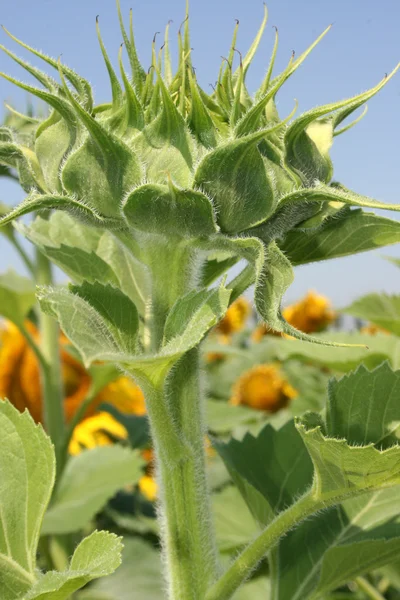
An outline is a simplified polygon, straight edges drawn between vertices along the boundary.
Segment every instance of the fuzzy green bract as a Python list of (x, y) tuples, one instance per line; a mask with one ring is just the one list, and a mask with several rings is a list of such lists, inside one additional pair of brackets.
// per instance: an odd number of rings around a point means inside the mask
[[(0, 162), (8, 175), (16, 172), (28, 196), (25, 201), (0, 220), (3, 225), (24, 214), (52, 209), (69, 212), (73, 219), (123, 237), (133, 256), (143, 265), (152, 267), (148, 251), (155, 241), (164, 240), (164, 249), (169, 244), (186, 248), (192, 264), (197, 256), (198, 268), (207, 269), (208, 253), (222, 249), (227, 239), (257, 238), (260, 247), (250, 262), (256, 284), (255, 298), (260, 316), (277, 330), (318, 343), (323, 343), (288, 327), (280, 313), (281, 298), (292, 279), (291, 265), (341, 256), (397, 242), (400, 238), (398, 223), (364, 212), (362, 208), (385, 208), (398, 211), (399, 206), (386, 204), (355, 194), (333, 181), (333, 166), (329, 152), (335, 137), (352, 126), (340, 124), (376, 94), (390, 79), (398, 67), (371, 89), (356, 96), (309, 110), (295, 119), (279, 117), (275, 102), (277, 93), (329, 30), (329, 26), (298, 58), (292, 58), (281, 74), (273, 75), (278, 38), (264, 79), (253, 98), (246, 88), (246, 76), (267, 22), (267, 12), (254, 42), (243, 60), (236, 51), (238, 24), (227, 57), (222, 63), (214, 91), (203, 90), (196, 79), (190, 42), (188, 13), (178, 36), (179, 50), (177, 72), (172, 71), (169, 46), (169, 27), (158, 55), (154, 41), (150, 69), (141, 65), (136, 49), (132, 23), (127, 33), (118, 4), (122, 34), (132, 73), (126, 74), (121, 49), (115, 70), (104, 46), (97, 21), (98, 36), (111, 87), (111, 101), (96, 107), (89, 83), (70, 68), (25, 44), (6, 30), (11, 39), (55, 70), (58, 80), (24, 61), (8, 48), (1, 48), (38, 81), (39, 86), (25, 84), (5, 74), (1, 75), (46, 102), (50, 111), (47, 116), (20, 115), (13, 110), (0, 133)], [(141, 313), (150, 301), (149, 289), (136, 298)], [(231, 245), (232, 261), (243, 258), (240, 246)], [(221, 266), (218, 275), (233, 264), (231, 259)], [(345, 235), (349, 227), (354, 234), (350, 239)], [(174, 261), (173, 252), (167, 251), (170, 263)], [(48, 254), (63, 254), (49, 248)], [(277, 278), (276, 269), (285, 274)], [(207, 240), (209, 252), (203, 252)], [(233, 67), (236, 55), (239, 65)]]

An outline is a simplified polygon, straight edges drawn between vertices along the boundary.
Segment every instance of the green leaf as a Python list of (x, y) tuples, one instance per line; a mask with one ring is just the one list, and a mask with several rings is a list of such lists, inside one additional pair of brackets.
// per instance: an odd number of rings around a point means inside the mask
[(92, 283), (96, 281), (105, 284), (117, 285), (136, 305), (140, 313), (144, 313), (148, 284), (148, 275), (144, 266), (109, 232), (103, 232), (98, 228), (92, 228), (82, 223), (65, 213), (56, 210), (48, 219), (37, 218), (28, 226), (18, 223), (15, 228), (43, 251), (49, 259), (63, 269), (74, 282), (79, 283), (86, 281)]
[(192, 157), (189, 142), (189, 131), (186, 125), (185, 121), (175, 105), (165, 84), (158, 70), (156, 68), (157, 78), (157, 82), (160, 87), (162, 99), (162, 108), (157, 117), (143, 130), (143, 136), (147, 143), (156, 148), (159, 148), (171, 146), (177, 148), (190, 169), (192, 166)]
[(293, 265), (298, 265), (323, 260), (345, 256), (400, 242), (400, 223), (396, 221), (369, 213), (365, 213), (360, 208), (344, 211), (333, 219), (327, 219), (319, 230), (313, 231), (292, 230), (279, 242), (279, 246)]
[[(226, 487), (220, 492), (213, 495), (212, 499), (212, 503), (218, 548), (220, 552), (229, 553), (235, 553), (254, 538), (255, 534), (260, 531), (240, 494), (235, 487), (230, 485)], [(240, 514), (240, 520), (237, 518)]]
[(137, 483), (142, 474), (143, 461), (138, 453), (118, 445), (93, 448), (70, 458), (45, 517), (42, 531), (42, 535), (69, 533), (83, 528), (96, 514), (116, 492), (125, 486)]
[(9, 402), (0, 400), (0, 429), (2, 433), (2, 443), (0, 447), (0, 507), (0, 586), (2, 600), (15, 600), (25, 594), (36, 580), (36, 553), (43, 516), (50, 498), (55, 476), (55, 460), (52, 444), (40, 425), (36, 425), (27, 411), (21, 414)]
[(346, 439), (350, 444), (357, 445), (378, 444), (382, 448), (387, 448), (393, 445), (398, 439), (396, 432), (400, 419), (400, 405), (398, 401), (400, 394), (400, 371), (393, 371), (387, 361), (370, 373), (362, 364), (354, 374), (347, 375), (338, 381), (331, 380), (329, 388), (330, 401), (328, 405), (326, 417), (327, 434), (339, 438)]
[(162, 234), (168, 236), (197, 237), (211, 235), (217, 231), (212, 205), (209, 199), (199, 191), (180, 189), (174, 186), (171, 180), (169, 186), (153, 184), (146, 184), (137, 188), (129, 194), (124, 203), (123, 211), (130, 226), (148, 233)]
[(303, 343), (296, 340), (274, 339), (267, 339), (260, 342), (257, 354), (261, 361), (264, 356), (269, 357), (273, 356), (283, 362), (290, 359), (297, 359), (303, 362), (308, 362), (342, 372), (347, 372), (355, 368), (361, 363), (371, 369), (376, 367), (383, 361), (389, 359), (394, 368), (400, 368), (397, 356), (400, 349), (399, 341), (395, 337), (382, 334), (373, 336), (365, 334), (340, 332), (333, 331), (314, 335), (317, 339), (347, 342), (350, 347), (338, 347), (332, 348)]
[[(398, 520), (400, 501), (400, 446), (396, 443), (400, 409), (397, 402), (400, 389), (400, 371), (395, 372), (385, 363), (371, 372), (364, 367), (338, 381), (331, 380), (325, 421), (317, 414), (309, 413), (296, 421), (296, 429), (291, 422), (276, 432), (269, 424), (256, 438), (248, 434), (242, 441), (232, 440), (227, 444), (217, 443), (216, 447), (253, 514), (260, 523), (267, 524), (288, 507), (307, 497), (314, 507), (315, 515), (302, 523), (282, 538), (270, 557), (273, 597), (277, 600), (290, 600), (315, 599), (362, 574), (394, 560), (400, 549), (400, 525)], [(320, 513), (321, 506), (329, 509)]]
[[(218, 400), (208, 399), (206, 407), (208, 429), (213, 433), (220, 434), (229, 433), (237, 427), (259, 422), (264, 416), (262, 412), (243, 406), (235, 406), (228, 404), (226, 400)], [(225, 393), (229, 394), (230, 390), (228, 388)], [(237, 378), (237, 372), (232, 378)]]
[(85, 281), (81, 286), (73, 285), (70, 286), (71, 291), (75, 296), (81, 298), (97, 311), (103, 320), (107, 328), (111, 333), (120, 349), (128, 354), (132, 354), (136, 351), (138, 344), (138, 328), (139, 322), (136, 308), (132, 301), (117, 288), (107, 285), (105, 286), (97, 282), (92, 284)]
[(66, 274), (80, 284), (84, 280), (92, 283), (96, 281), (106, 283), (117, 284), (117, 279), (110, 265), (99, 256), (96, 252), (102, 233), (98, 228), (91, 228), (77, 221), (67, 214), (59, 211), (53, 212), (48, 220), (38, 217), (28, 226), (17, 222), (16, 229), (29, 240), (41, 249), (51, 261), (64, 270)]
[(276, 202), (273, 195), (273, 189), (257, 145), (266, 136), (283, 125), (280, 123), (264, 131), (260, 131), (224, 144), (209, 152), (198, 165), (195, 176), (194, 185), (206, 193), (214, 202), (218, 217), (218, 223), (223, 231), (231, 234), (245, 230), (265, 220), (274, 210)]
[(393, 333), (400, 337), (400, 296), (391, 296), (384, 294), (378, 294), (374, 293), (363, 297), (357, 300), (341, 311), (347, 313), (355, 317), (367, 320)]
[(197, 82), (190, 68), (187, 73), (188, 73), (191, 95), (191, 111), (189, 117), (189, 125), (193, 133), (198, 139), (203, 146), (209, 149), (213, 148), (217, 145), (216, 136), (216, 129), (209, 112), (200, 94)]
[(265, 250), (264, 257), (261, 253), (257, 261), (257, 273), (255, 295), (255, 302), (257, 310), (265, 322), (275, 331), (282, 332), (301, 340), (329, 346), (347, 346), (344, 342), (338, 343), (319, 337), (310, 335), (302, 332), (286, 322), (282, 314), (281, 309), (282, 298), (290, 285), (293, 281), (294, 277), (292, 266), (290, 262), (285, 255), (279, 248), (275, 242), (271, 242)]
[(78, 545), (71, 559), (69, 569), (63, 572), (50, 571), (43, 575), (24, 598), (24, 600), (67, 600), (77, 590), (81, 588), (94, 579), (108, 575), (117, 569), (121, 562), (121, 554), (122, 546), (121, 539), (111, 533), (95, 531)]
[[(69, 67), (65, 66), (63, 68), (65, 75), (75, 88), (80, 95), (80, 99), (84, 105), (89, 110), (91, 110), (93, 103), (92, 92), (91, 87), (87, 80), (86, 80)], [(58, 71), (59, 67), (58, 61), (31, 47), (20, 40), (13, 35), (3, 26), (3, 29), (7, 35), (21, 46), (44, 61)]]
[(251, 597), (251, 600), (271, 600), (270, 583), (268, 577), (257, 577), (247, 582), (237, 591), (233, 597), (233, 600), (249, 600)]
[[(355, 499), (345, 501), (340, 506), (330, 509), (299, 526), (282, 540), (275, 555), (277, 568), (274, 588), (276, 600), (302, 600), (308, 598), (317, 598), (362, 574), (389, 563), (398, 557), (400, 549), (400, 526), (398, 517), (400, 509), (400, 491), (398, 486), (392, 489), (365, 494)], [(293, 564), (296, 560), (296, 569), (292, 570), (284, 566)]]
[(280, 199), (280, 207), (291, 205), (296, 205), (304, 203), (319, 203), (323, 202), (330, 203), (341, 203), (345, 205), (392, 210), (396, 211), (400, 211), (400, 205), (384, 203), (362, 195), (355, 193), (338, 183), (333, 183), (329, 186), (320, 184), (311, 188), (302, 188), (292, 192), (284, 196)]
[[(98, 283), (92, 284), (86, 283), (80, 288), (74, 286), (70, 292), (65, 289), (40, 288), (37, 295), (43, 311), (58, 319), (62, 329), (81, 354), (86, 367), (96, 360), (107, 360), (116, 363), (124, 357), (132, 357), (132, 353), (136, 347), (136, 336), (138, 319), (136, 309), (130, 300), (116, 288)], [(129, 334), (135, 332), (134, 338)], [(119, 312), (122, 308), (126, 312)], [(90, 302), (95, 302), (94, 307)]]
[(214, 445), (225, 463), (234, 481), (242, 494), (255, 518), (260, 524), (267, 525), (272, 519), (306, 491), (312, 482), (313, 470), (312, 463), (305, 446), (295, 428), (292, 420), (277, 431), (268, 423), (257, 437), (247, 433), (241, 442), (232, 439), (226, 444), (217, 441)]
[(62, 164), (68, 153), (72, 148), (75, 141), (67, 124), (63, 119), (59, 119), (58, 121), (38, 132), (35, 142), (35, 152), (42, 170), (44, 180), (48, 191), (57, 194), (62, 194), (63, 191), (60, 178), (60, 169)]
[(159, 553), (147, 543), (139, 538), (133, 538), (125, 537), (122, 558), (122, 564), (115, 574), (97, 581), (86, 590), (79, 594), (79, 600), (161, 600), (165, 597), (164, 584), (161, 573), (161, 562)]
[(164, 345), (172, 344), (176, 340), (190, 339), (197, 329), (205, 332), (210, 326), (212, 322), (217, 323), (223, 309), (228, 303), (230, 292), (221, 287), (216, 290), (208, 290), (206, 289), (198, 291), (194, 290), (176, 301), (167, 318), (164, 329)]
[(34, 283), (30, 279), (20, 276), (12, 270), (0, 276), (0, 314), (13, 322), (17, 325), (23, 325), (25, 318), (30, 310), (35, 304), (36, 300)]
[[(96, 134), (93, 139), (89, 137), (77, 150), (70, 154), (64, 163), (61, 172), (62, 185), (68, 194), (75, 195), (81, 200), (88, 199), (95, 210), (106, 217), (113, 219), (120, 219), (120, 205), (126, 192), (139, 183), (141, 176), (141, 170), (138, 162), (133, 152), (102, 129), (98, 142)], [(101, 127), (98, 122), (93, 120), (96, 125), (95, 129)], [(101, 146), (103, 133), (106, 139)]]

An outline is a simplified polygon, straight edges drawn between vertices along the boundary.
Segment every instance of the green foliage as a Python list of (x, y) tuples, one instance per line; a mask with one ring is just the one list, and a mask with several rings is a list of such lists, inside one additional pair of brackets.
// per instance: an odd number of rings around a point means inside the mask
[(343, 312), (350, 314), (355, 317), (367, 320), (382, 328), (393, 333), (398, 336), (400, 335), (400, 296), (390, 296), (382, 294), (371, 294), (357, 300), (347, 307), (343, 309)]
[[(266, 16), (253, 44), (236, 70), (231, 70), (236, 48), (231, 47), (228, 61), (222, 62), (216, 91), (209, 94), (200, 88), (192, 69), (188, 20), (183, 38), (179, 33), (179, 63), (175, 75), (171, 70), (168, 32), (158, 60), (153, 43), (152, 67), (146, 74), (137, 57), (132, 26), (128, 36), (119, 11), (121, 29), (132, 71), (132, 82), (125, 73), (120, 52), (119, 61), (123, 87), (119, 82), (98, 30), (99, 42), (110, 80), (112, 100), (109, 104), (94, 107), (90, 84), (73, 70), (25, 44), (10, 34), (13, 40), (60, 73), (60, 83), (5, 48), (7, 55), (35, 77), (46, 90), (24, 84), (4, 74), (6, 78), (48, 103), (51, 109), (50, 116), (30, 124), (33, 135), (22, 145), (16, 130), (4, 128), (0, 144), (0, 162), (18, 171), (21, 182), (28, 193), (27, 200), (0, 221), (3, 225), (30, 211), (60, 209), (103, 230), (115, 231), (132, 252), (132, 245), (143, 248), (143, 265), (134, 271), (143, 271), (153, 235), (188, 239), (205, 238), (209, 240), (208, 251), (225, 248), (223, 234), (253, 236), (262, 243), (250, 261), (255, 270), (257, 307), (263, 319), (268, 320), (280, 330), (305, 340), (304, 335), (286, 325), (279, 311), (282, 294), (292, 280), (291, 265), (340, 256), (396, 242), (399, 238), (397, 223), (352, 208), (361, 206), (398, 210), (398, 206), (386, 204), (355, 194), (332, 180), (333, 168), (329, 153), (334, 137), (348, 128), (336, 129), (344, 120), (381, 90), (395, 73), (398, 66), (375, 87), (354, 97), (310, 110), (289, 123), (291, 116), (280, 120), (275, 104), (276, 94), (327, 32), (329, 28), (279, 75), (272, 77), (277, 47), (277, 39), (267, 74), (253, 100), (246, 88), (246, 75), (264, 31)], [(106, 266), (101, 275), (103, 257), (96, 249), (83, 247), (81, 243), (41, 243), (48, 255), (74, 275), (113, 283), (113, 265)], [(142, 314), (149, 290), (136, 290), (135, 299), (124, 285), (124, 292), (138, 303), (137, 310)], [(231, 243), (232, 258), (244, 257), (239, 244)], [(44, 226), (40, 224), (25, 232), (33, 239)], [(74, 255), (63, 245), (78, 247)], [(277, 270), (284, 275), (284, 281), (273, 272)], [(286, 254), (281, 256), (274, 240)], [(164, 53), (164, 77), (161, 73)]]
[(42, 576), (24, 598), (26, 600), (66, 600), (71, 597), (71, 594), (83, 587), (95, 578), (107, 576), (118, 568), (121, 562), (121, 554), (122, 546), (120, 538), (110, 533), (96, 531), (82, 541), (76, 549), (72, 557), (68, 570), (61, 572), (51, 571)]
[[(399, 370), (395, 372), (385, 363), (371, 372), (361, 366), (357, 371), (338, 380), (331, 380), (325, 421), (316, 413), (308, 413), (277, 431), (268, 424), (256, 438), (248, 434), (240, 442), (233, 439), (227, 444), (218, 443), (216, 446), (254, 516), (261, 525), (269, 525), (290, 506), (294, 512), (299, 507), (298, 526), (283, 537), (271, 554), (272, 578), (272, 589), (279, 600), (307, 598), (315, 598), (345, 583), (358, 575), (394, 560), (399, 550), (400, 539), (397, 524), (399, 508), (399, 474), (398, 467), (399, 447), (397, 443)], [(304, 522), (301, 507), (305, 497), (309, 503), (308, 514), (317, 513), (314, 517)], [(319, 514), (321, 507), (330, 509)]]
[(122, 556), (122, 565), (115, 574), (98, 581), (88, 589), (79, 594), (79, 600), (128, 600), (145, 598), (149, 600), (160, 600), (163, 596), (163, 583), (161, 577), (161, 564), (158, 552), (147, 543), (138, 539), (127, 539)]
[(42, 530), (42, 535), (70, 533), (82, 529), (119, 490), (128, 485), (136, 484), (142, 474), (143, 461), (137, 453), (117, 445), (110, 447), (99, 447), (84, 451), (78, 455), (70, 458), (61, 478), (44, 519)]
[(117, 568), (120, 562), (121, 540), (115, 536), (104, 532), (96, 532), (84, 539), (76, 549), (68, 569), (64, 572), (50, 571), (42, 576), (36, 569), (36, 558), (43, 517), (51, 495), (55, 477), (55, 463), (54, 452), (51, 442), (40, 425), (35, 425), (28, 412), (21, 414), (7, 401), (0, 401), (0, 422), (3, 440), (0, 450), (0, 466), (2, 486), (0, 492), (1, 511), (0, 516), (0, 587), (2, 594), (2, 600), (28, 600), (51, 598), (61, 600), (69, 598), (71, 593), (80, 588), (93, 579), (109, 574)]
[(34, 305), (36, 301), (34, 284), (27, 278), (19, 276), (14, 271), (10, 271), (0, 276), (0, 314), (13, 322), (17, 325), (23, 325), (25, 318), (30, 310)]

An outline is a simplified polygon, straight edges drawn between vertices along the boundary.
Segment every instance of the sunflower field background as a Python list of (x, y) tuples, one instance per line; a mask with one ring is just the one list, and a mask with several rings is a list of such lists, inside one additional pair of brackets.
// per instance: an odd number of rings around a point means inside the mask
[[(257, 259), (236, 276), (235, 300), (212, 321), (212, 329), (198, 340), (206, 427), (200, 449), (204, 448), (219, 562), (226, 568), (260, 535), (260, 530), (299, 501), (301, 476), (312, 477), (311, 462), (293, 424), (310, 436), (326, 436), (320, 447), (315, 440), (315, 464), (326, 462), (331, 470), (326, 478), (345, 488), (361, 488), (360, 497), (345, 491), (336, 505), (320, 502), (313, 519), (302, 519), (300, 530), (288, 529), (269, 557), (261, 560), (232, 598), (236, 600), (393, 600), (400, 599), (400, 557), (399, 459), (394, 454), (399, 445), (400, 363), (400, 295), (372, 293), (344, 306), (336, 306), (316, 289), (280, 309), (278, 297), (275, 323), (261, 322), (250, 294)], [(115, 293), (134, 288), (135, 302), (144, 304), (136, 327), (146, 340), (147, 305), (135, 286), (137, 264), (115, 234), (119, 229), (102, 230), (74, 217), (74, 211), (55, 210), (43, 193), (40, 206), (30, 199), (16, 211), (23, 219), (0, 226), (0, 233), (22, 260), (30, 276), (24, 277), (4, 267), (0, 276), (0, 464), (0, 599), (43, 600), (162, 600), (167, 592), (162, 574), (160, 481), (155, 468), (156, 444), (153, 448), (144, 390), (110, 360), (94, 359), (88, 367), (81, 350), (38, 303), (37, 286), (48, 286), (49, 294), (65, 291), (67, 279), (73, 289), (103, 280)], [(348, 219), (370, 220), (376, 235), (361, 237), (355, 250), (349, 245), (338, 256), (399, 242), (399, 224), (347, 206), (383, 208), (377, 201), (363, 198), (330, 181), (331, 169), (323, 134), (332, 121), (318, 119), (309, 123), (318, 147), (316, 165), (325, 173), (326, 185), (316, 184), (301, 163), (294, 170), (308, 178), (306, 193), (329, 198), (315, 210), (304, 201), (304, 214), (287, 235), (282, 256), (290, 252), (291, 235), (312, 239), (313, 232), (333, 230)], [(24, 115), (10, 106), (0, 134), (0, 198), (2, 177), (20, 181), (32, 192), (31, 178), (36, 179), (33, 138), (60, 108), (70, 117), (72, 109), (59, 104), (51, 115), (30, 105)], [(196, 96), (194, 73), (186, 64), (190, 51), (188, 28), (184, 30), (182, 71), (166, 90), (160, 79), (142, 92), (151, 113), (149, 128), (167, 102), (185, 114), (191, 101), (202, 108), (205, 96)], [(102, 104), (94, 109), (119, 131), (135, 120), (133, 94), (126, 121), (122, 108), (131, 86), (125, 79), (126, 91), (119, 87), (99, 33), (99, 40), (118, 110)], [(212, 289), (212, 283), (240, 261), (238, 255), (206, 246), (205, 279)], [(241, 74), (236, 79), (221, 67), (220, 77), (235, 99), (234, 118), (225, 122), (225, 111), (213, 119), (227, 130), (248, 109), (242, 104), (243, 58), (239, 52)], [(385, 85), (395, 71), (374, 88), (356, 98), (349, 109), (343, 104), (337, 125)], [(353, 474), (340, 450), (348, 439), (346, 452), (371, 451), (371, 465), (359, 460)], [(61, 67), (60, 98), (80, 114), (85, 112), (64, 81)], [(62, 398), (62, 420), (48, 414), (47, 387)], [(45, 152), (43, 162), (57, 182), (64, 159)], [(9, 530), (19, 533), (22, 505), (26, 509), (25, 538), (8, 549)], [(24, 492), (35, 497), (44, 522), (34, 531), (34, 508), (23, 501)], [(267, 152), (274, 150), (278, 176), (285, 182), (279, 135)], [(61, 359), (46, 380), (43, 347)], [(214, 132), (203, 111), (198, 122), (191, 121), (192, 130)], [(277, 119), (273, 96), (263, 108), (263, 119)], [(343, 416), (349, 404), (340, 403), (346, 392), (354, 399), (355, 414)], [(181, 192), (167, 172), (168, 192), (174, 200)], [(9, 482), (16, 506), (2, 506)], [(18, 573), (15, 590), (8, 588), (7, 569)], [(52, 83), (26, 62), (24, 68), (51, 87)], [(78, 89), (87, 84), (71, 71), (64, 71)], [(286, 75), (306, 57), (308, 50), (298, 59), (291, 57)], [(393, 279), (399, 277), (400, 260), (381, 258), (392, 261)], [(218, 87), (219, 101), (226, 111), (230, 101)], [(36, 490), (25, 471), (39, 472)], [(153, 67), (156, 72), (161, 56), (157, 58), (153, 41)], [(11, 207), (3, 204), (0, 211), (7, 221)], [(394, 461), (386, 470), (375, 457)], [(53, 275), (57, 268), (64, 274), (60, 286)], [(258, 107), (249, 123), (258, 129)], [(340, 435), (327, 435), (334, 420)], [(270, 69), (263, 93), (274, 83)], [(18, 155), (12, 134), (25, 150)], [(375, 407), (384, 401), (384, 419)], [(337, 442), (331, 454), (323, 448)], [(311, 334), (316, 344), (303, 342)], [(365, 439), (360, 421), (366, 420)], [(67, 202), (79, 204), (73, 194)], [(218, 103), (207, 99), (213, 110)], [(85, 176), (76, 178), (84, 187)], [(237, 217), (228, 209), (227, 218)]]
[[(277, 428), (309, 410), (324, 411), (329, 381), (332, 377), (340, 377), (362, 365), (371, 370), (386, 361), (395, 369), (400, 367), (400, 297), (374, 294), (364, 297), (341, 309), (332, 306), (329, 299), (311, 289), (306, 296), (285, 307), (283, 313), (288, 322), (303, 332), (343, 342), (360, 344), (360, 348), (335, 348), (310, 345), (281, 334), (258, 322), (251, 302), (243, 295), (233, 303), (225, 316), (209, 334), (201, 347), (207, 402), (208, 435), (205, 439), (208, 473), (212, 489), (212, 502), (220, 554), (228, 561), (255, 535), (257, 524), (233, 483), (230, 474), (211, 443), (258, 434), (269, 423)], [(80, 537), (97, 529), (106, 529), (124, 537), (123, 564), (113, 575), (103, 578), (75, 595), (78, 600), (129, 600), (133, 588), (138, 599), (161, 600), (163, 596), (156, 511), (158, 488), (152, 465), (153, 456), (143, 393), (133, 381), (107, 365), (97, 364), (88, 369), (84, 367), (76, 350), (61, 331), (59, 341), (60, 345), (69, 459), (54, 502), (45, 516), (42, 540), (47, 540), (46, 551), (40, 555), (45, 563), (48, 552), (54, 565), (62, 570)], [(8, 398), (21, 413), (27, 409), (37, 423), (43, 423), (42, 393), (38, 361), (27, 338), (40, 342), (40, 328), (34, 292), (35, 281), (8, 271), (0, 280), (1, 311), (3, 315), (0, 331), (0, 397)], [(398, 598), (399, 567), (392, 565), (347, 584), (329, 599), (364, 598), (363, 585), (370, 581), (390, 599)], [(269, 597), (268, 565), (264, 562), (234, 598), (264, 600)], [(127, 473), (119, 456), (106, 452), (111, 449), (131, 449), (137, 458), (133, 474), (131, 465)], [(17, 305), (24, 318), (20, 326), (7, 317), (10, 305)], [(0, 231), (19, 247), (17, 232), (8, 227)], [(393, 260), (394, 277), (399, 265)]]

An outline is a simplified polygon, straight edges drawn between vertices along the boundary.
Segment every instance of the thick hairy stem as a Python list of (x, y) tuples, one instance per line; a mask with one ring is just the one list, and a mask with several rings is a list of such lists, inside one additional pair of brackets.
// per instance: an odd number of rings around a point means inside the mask
[[(169, 597), (173, 600), (203, 600), (209, 586), (215, 581), (217, 574), (217, 561), (206, 477), (204, 444), (205, 432), (202, 410), (198, 371), (198, 350), (193, 350), (182, 359), (168, 379), (162, 390), (145, 390), (157, 459), (161, 498), (159, 511), (162, 525), (163, 550), (166, 564), (169, 588)], [(160, 407), (161, 403), (165, 407), (168, 415), (161, 416)], [(176, 452), (177, 447), (176, 436), (179, 438), (180, 452)], [(172, 426), (173, 433), (166, 431)]]
[(164, 326), (167, 314), (177, 299), (194, 288), (196, 267), (195, 253), (184, 241), (171, 239), (167, 242), (153, 241), (145, 247), (146, 262), (152, 274), (152, 293), (150, 311), (148, 318), (149, 322), (150, 347), (154, 351), (158, 350), (162, 341)]
[[(51, 317), (40, 312), (41, 350), (44, 360), (40, 365), (43, 399), (43, 408), (45, 425), (54, 445), (57, 464), (57, 472), (61, 471), (65, 457), (62, 452), (62, 445), (64, 433), (64, 394), (62, 382), (58, 323)], [(52, 275), (51, 264), (43, 254), (37, 251), (37, 258), (36, 279), (38, 284), (47, 285), (52, 284)]]
[(280, 538), (310, 515), (316, 512), (323, 507), (322, 503), (319, 507), (311, 495), (306, 495), (300, 500), (285, 511), (279, 514), (273, 522), (251, 543), (246, 548), (235, 560), (224, 574), (218, 581), (209, 591), (206, 596), (206, 600), (227, 600), (231, 599), (236, 590), (244, 583), (259, 563), (277, 543)]

